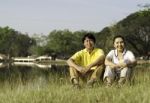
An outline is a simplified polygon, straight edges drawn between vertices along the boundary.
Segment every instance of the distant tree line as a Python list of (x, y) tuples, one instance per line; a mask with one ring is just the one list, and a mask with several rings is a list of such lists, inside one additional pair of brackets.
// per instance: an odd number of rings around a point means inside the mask
[(96, 42), (96, 46), (103, 49), (107, 54), (109, 50), (113, 48), (113, 45), (112, 40), (115, 35), (122, 35), (125, 37), (126, 41), (127, 48), (131, 50), (135, 53), (136, 56), (145, 56), (149, 54), (150, 50), (150, 9), (148, 8), (149, 9), (142, 10), (129, 15), (124, 19), (113, 25), (108, 27), (105, 27), (102, 31), (98, 32), (86, 31), (82, 30), (80, 31), (72, 32), (66, 29), (67, 30), (54, 30), (47, 35), (34, 35), (31, 37), (27, 35), (29, 34), (23, 34), (8, 27), (4, 27), (4, 28), (0, 27), (0, 53), (1, 53), (12, 56), (20, 56), (37, 55), (35, 56), (44, 55), (48, 55), (57, 56), (61, 58), (66, 58), (70, 57), (73, 53), (83, 48), (83, 45), (81, 39), (85, 33), (90, 32), (92, 32), (95, 36), (97, 41)]
[(32, 54), (29, 50), (29, 49), (32, 45), (36, 45), (36, 41), (28, 36), (27, 34), (23, 34), (8, 27), (3, 27), (5, 28), (0, 27), (0, 53), (4, 54), (8, 56), (26, 56)]

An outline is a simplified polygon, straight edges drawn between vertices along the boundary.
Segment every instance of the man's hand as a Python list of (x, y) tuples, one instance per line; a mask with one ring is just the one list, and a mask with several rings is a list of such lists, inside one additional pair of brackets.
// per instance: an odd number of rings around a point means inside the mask
[(89, 66), (87, 66), (84, 70), (83, 74), (85, 74), (92, 68)]
[(76, 68), (80, 73), (84, 73), (85, 72), (85, 68), (81, 66), (77, 66), (77, 68)]
[(90, 66), (85, 67), (79, 66), (78, 65), (77, 69), (80, 73), (84, 75), (85, 74), (91, 69)]

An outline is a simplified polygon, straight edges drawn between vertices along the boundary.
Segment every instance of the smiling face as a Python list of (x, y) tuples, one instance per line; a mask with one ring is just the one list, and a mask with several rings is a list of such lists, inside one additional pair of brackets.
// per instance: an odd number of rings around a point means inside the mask
[(120, 37), (116, 38), (115, 38), (114, 42), (114, 46), (117, 50), (119, 52), (123, 52), (124, 48), (125, 48), (125, 44), (123, 39)]
[(89, 51), (93, 50), (94, 46), (94, 41), (91, 39), (87, 37), (86, 37), (84, 41), (84, 45), (87, 50)]

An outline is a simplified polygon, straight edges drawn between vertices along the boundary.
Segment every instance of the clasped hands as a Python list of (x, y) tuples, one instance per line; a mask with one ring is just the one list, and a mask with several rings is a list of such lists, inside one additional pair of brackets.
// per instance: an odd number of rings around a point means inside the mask
[(120, 70), (126, 67), (127, 67), (127, 63), (122, 62), (120, 63), (109, 66), (113, 69), (120, 69)]

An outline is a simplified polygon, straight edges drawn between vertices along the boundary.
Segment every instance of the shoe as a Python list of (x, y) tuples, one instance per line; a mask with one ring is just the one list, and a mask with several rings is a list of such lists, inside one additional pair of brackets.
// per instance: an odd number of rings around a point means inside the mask
[(106, 85), (105, 87), (108, 88), (112, 86), (112, 79), (111, 79), (107, 77), (106, 80), (107, 81), (104, 81)]
[(77, 85), (75, 84), (79, 84), (77, 79), (75, 78), (72, 79), (72, 84)]
[(108, 88), (112, 86), (112, 84), (111, 83), (107, 83), (105, 87)]
[(124, 78), (120, 78), (118, 82), (119, 85), (121, 86), (125, 84), (126, 79)]
[(80, 89), (81, 87), (79, 84), (78, 80), (75, 78), (74, 77), (71, 81), (73, 85), (73, 88)]

